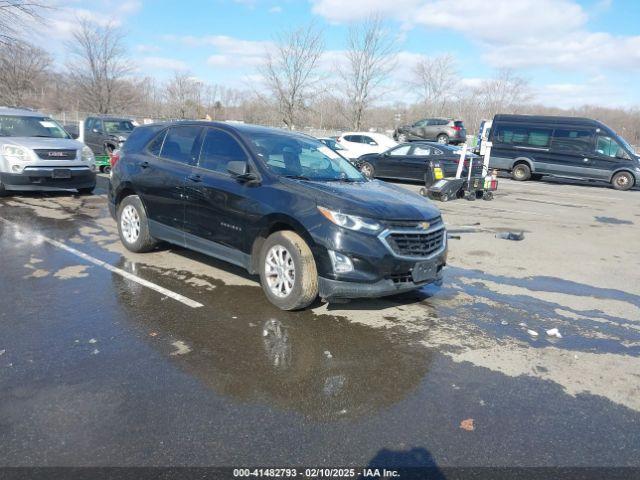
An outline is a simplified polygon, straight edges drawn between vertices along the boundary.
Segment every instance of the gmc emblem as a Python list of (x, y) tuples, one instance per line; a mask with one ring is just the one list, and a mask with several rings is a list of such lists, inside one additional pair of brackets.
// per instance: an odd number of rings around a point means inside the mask
[(52, 151), (48, 152), (48, 154), (49, 157), (65, 157), (67, 154), (65, 152), (61, 152)]

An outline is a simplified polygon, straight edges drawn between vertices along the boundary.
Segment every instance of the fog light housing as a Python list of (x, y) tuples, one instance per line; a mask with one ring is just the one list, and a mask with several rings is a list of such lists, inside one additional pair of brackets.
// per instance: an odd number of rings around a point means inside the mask
[(12, 169), (11, 167), (12, 172), (17, 173), (21, 173), (22, 171), (22, 166), (18, 165), (12, 165)]
[(353, 271), (353, 264), (351, 260), (348, 256), (332, 250), (329, 250), (329, 256), (330, 256), (334, 273), (347, 273)]

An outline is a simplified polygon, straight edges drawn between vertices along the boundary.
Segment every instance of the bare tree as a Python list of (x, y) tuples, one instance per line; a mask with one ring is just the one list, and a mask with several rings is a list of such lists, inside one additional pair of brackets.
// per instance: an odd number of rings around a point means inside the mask
[(324, 46), (322, 31), (311, 25), (282, 34), (277, 38), (275, 47), (273, 52), (267, 52), (264, 66), (260, 68), (260, 72), (268, 89), (277, 102), (279, 112), (285, 125), (290, 129), (294, 128), (301, 112), (305, 110), (307, 103), (319, 81), (318, 69), (320, 58), (323, 52)]
[(340, 69), (343, 84), (347, 99), (347, 114), (353, 128), (359, 130), (362, 126), (365, 113), (375, 99), (396, 63), (396, 42), (387, 31), (380, 16), (372, 16), (365, 21), (350, 28), (348, 36), (347, 63), (346, 68)]
[(44, 3), (34, 0), (0, 0), (0, 43), (10, 43), (14, 42), (20, 38), (20, 29), (30, 20), (40, 20), (40, 11), (46, 7)]
[(73, 34), (73, 40), (67, 44), (72, 58), (68, 66), (70, 76), (76, 88), (79, 99), (85, 109), (92, 112), (107, 114), (121, 110), (131, 104), (134, 99), (135, 89), (132, 89), (128, 76), (133, 70), (132, 66), (126, 55), (122, 32), (111, 24), (105, 26), (97, 25), (85, 19), (79, 21), (79, 25)]
[(14, 41), (0, 44), (0, 104), (18, 106), (26, 106), (31, 102), (37, 101), (38, 90), (43, 88), (44, 79), (51, 62), (49, 55), (42, 49), (24, 42)]
[(166, 83), (164, 91), (169, 115), (175, 118), (185, 119), (188, 118), (203, 118), (202, 98), (203, 84), (188, 73), (175, 72), (173, 77)]
[(410, 85), (416, 88), (420, 95), (421, 100), (424, 104), (427, 114), (438, 116), (444, 114), (448, 102), (453, 98), (456, 85), (457, 85), (457, 73), (453, 56), (449, 54), (445, 54), (431, 58), (423, 58), (413, 67), (410, 81)]
[(518, 108), (532, 99), (532, 96), (528, 80), (515, 74), (513, 70), (507, 69), (497, 70), (495, 77), (485, 81), (473, 92), (477, 102), (482, 106), (487, 118), (492, 117), (497, 113), (505, 112), (512, 113), (517, 113)]

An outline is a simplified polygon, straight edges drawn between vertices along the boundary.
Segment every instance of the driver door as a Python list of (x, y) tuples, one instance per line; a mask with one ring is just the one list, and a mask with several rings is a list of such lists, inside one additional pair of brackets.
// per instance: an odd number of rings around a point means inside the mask
[(595, 152), (590, 157), (590, 178), (601, 180), (608, 182), (613, 172), (619, 168), (631, 168), (633, 165), (630, 157), (624, 148), (613, 137), (606, 135), (596, 135)]

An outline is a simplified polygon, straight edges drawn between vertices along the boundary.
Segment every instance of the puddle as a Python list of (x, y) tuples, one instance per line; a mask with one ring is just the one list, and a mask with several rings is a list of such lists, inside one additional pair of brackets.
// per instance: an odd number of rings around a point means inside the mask
[(607, 224), (624, 225), (631, 225), (634, 223), (631, 221), (619, 219), (612, 217), (597, 216), (593, 218), (598, 222)]

